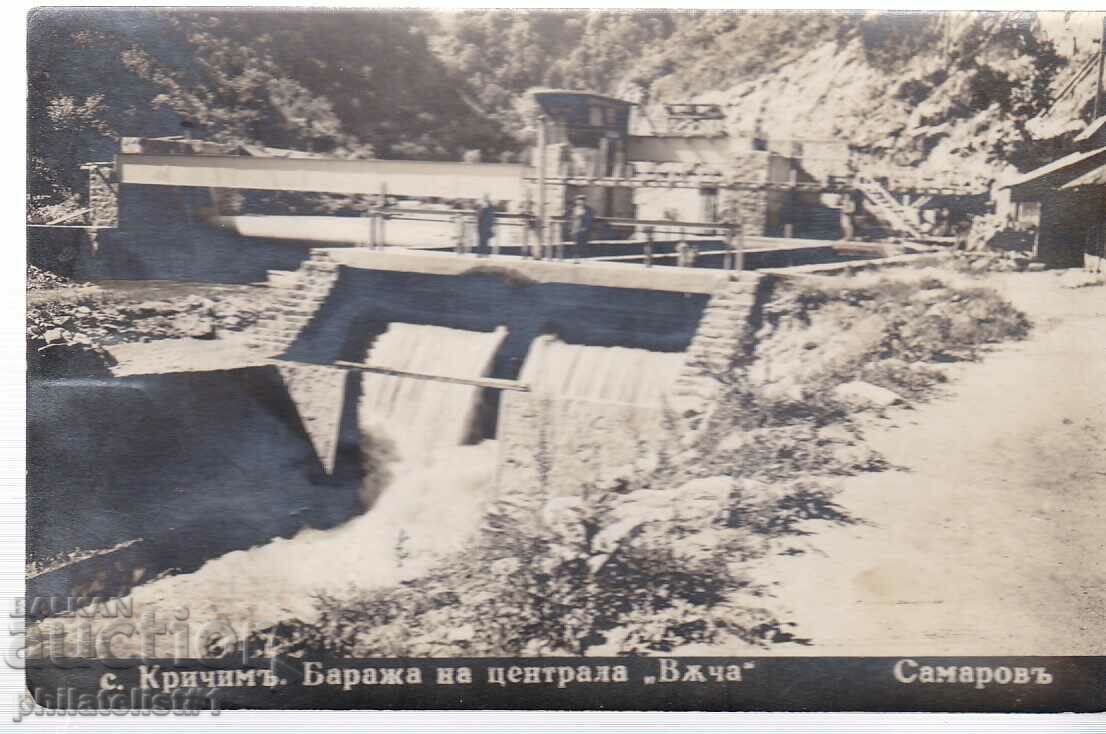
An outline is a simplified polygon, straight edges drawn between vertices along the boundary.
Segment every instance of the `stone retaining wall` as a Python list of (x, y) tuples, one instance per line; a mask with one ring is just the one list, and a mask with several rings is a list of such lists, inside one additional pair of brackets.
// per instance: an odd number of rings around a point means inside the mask
[(281, 274), (276, 277), (270, 277), (269, 287), (282, 291), (282, 295), (277, 299), (277, 311), (260, 321), (255, 331), (254, 346), (265, 353), (275, 356), (282, 354), (309, 324), (328, 297), (338, 279), (339, 266), (331, 260), (325, 251), (313, 250), (309, 259), (292, 275)]

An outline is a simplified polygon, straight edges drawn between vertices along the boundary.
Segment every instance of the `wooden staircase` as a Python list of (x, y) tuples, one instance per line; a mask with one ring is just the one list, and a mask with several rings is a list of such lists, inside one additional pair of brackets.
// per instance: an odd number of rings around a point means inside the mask
[(884, 186), (874, 179), (864, 176), (858, 176), (855, 180), (855, 185), (864, 195), (868, 203), (867, 210), (896, 233), (912, 238), (921, 238), (923, 234), (915, 222), (915, 218), (912, 210), (898, 202), (895, 198)]

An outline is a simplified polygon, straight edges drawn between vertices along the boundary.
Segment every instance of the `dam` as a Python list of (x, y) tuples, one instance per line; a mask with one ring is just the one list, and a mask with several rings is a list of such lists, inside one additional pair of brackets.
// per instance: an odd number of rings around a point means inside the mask
[[(828, 177), (818, 183), (784, 172), (778, 155), (757, 151), (737, 157), (751, 168), (731, 186), (714, 177), (645, 175), (620, 158), (655, 150), (644, 142), (617, 138), (594, 170), (552, 161), (542, 176), (542, 156), (565, 144), (540, 144), (535, 166), (449, 162), (336, 160), (286, 151), (242, 152), (200, 141), (124, 139), (114, 162), (89, 164), (89, 224), (29, 225), (30, 259), (83, 280), (207, 282), (264, 286), (275, 304), (251, 331), (249, 356), (226, 357), (217, 369), (190, 367), (115, 377), (33, 379), (29, 390), (29, 596), (172, 595), (176, 584), (229, 586), (217, 604), (230, 605), (247, 577), (258, 599), (274, 574), (303, 574), (272, 608), (307, 603), (312, 583), (395, 582), (423, 567), (436, 553), (461, 551), (486, 502), (510, 492), (570, 493), (608, 467), (627, 465), (673, 441), (673, 419), (695, 429), (722, 383), (717, 378), (746, 357), (777, 268), (862, 265), (904, 251), (899, 244), (837, 241), (835, 210), (812, 202), (806, 228), (781, 222), (786, 198), (837, 196), (850, 185)], [(266, 191), (308, 202), (307, 193), (374, 198), (352, 213), (324, 215), (264, 212)], [(566, 255), (571, 200), (590, 202), (598, 216), (587, 245)], [(477, 257), (477, 195), (495, 199), (492, 251)], [(689, 191), (705, 204), (661, 213), (658, 204)], [(550, 120), (557, 136), (578, 123)], [(720, 186), (734, 204), (727, 212), (717, 201)], [(626, 137), (616, 115), (610, 133)], [(247, 203), (232, 213), (232, 195)]]
[[(202, 585), (208, 595), (217, 579), (238, 579), (213, 605), (225, 608), (247, 583), (258, 596), (273, 573), (303, 573), (302, 586), (282, 581), (274, 609), (308, 601), (312, 584), (339, 584), (367, 578), (389, 584), (416, 572), (439, 553), (460, 551), (484, 504), (503, 491), (571, 492), (583, 473), (632, 462), (648, 447), (670, 440), (663, 427), (665, 414), (693, 415), (710, 396), (710, 366), (725, 370), (754, 324), (770, 280), (753, 273), (711, 269), (649, 268), (626, 263), (533, 261), (505, 255), (482, 258), (390, 249), (318, 248), (298, 269), (276, 277), (270, 287), (282, 294), (277, 310), (255, 328), (252, 362), (214, 371), (32, 381), (29, 420), (29, 535), (43, 567), (28, 580), (28, 596), (80, 597), (167, 594), (183, 584)], [(81, 425), (81, 445), (72, 445), (65, 425)], [(75, 547), (92, 553), (57, 562)], [(535, 464), (535, 451), (548, 453), (547, 467)], [(74, 523), (74, 513), (97, 520)], [(365, 560), (334, 565), (332, 558)]]

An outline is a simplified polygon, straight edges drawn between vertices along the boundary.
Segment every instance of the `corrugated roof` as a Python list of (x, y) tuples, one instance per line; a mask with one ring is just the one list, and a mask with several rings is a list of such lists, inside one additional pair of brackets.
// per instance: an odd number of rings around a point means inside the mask
[(1096, 186), (1106, 186), (1106, 163), (1059, 187), (1065, 190)]
[(1066, 168), (1106, 153), (1106, 147), (1101, 147), (1085, 152), (1076, 152), (1063, 157), (1043, 166), (1023, 174), (1005, 184), (1000, 188), (1014, 188), (1061, 171)]

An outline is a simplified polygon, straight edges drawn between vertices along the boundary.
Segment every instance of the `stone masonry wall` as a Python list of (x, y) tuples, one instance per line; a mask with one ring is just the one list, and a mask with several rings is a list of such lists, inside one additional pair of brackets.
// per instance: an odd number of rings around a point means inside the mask
[[(766, 234), (768, 222), (768, 194), (766, 188), (756, 189), (743, 188), (726, 191), (722, 206), (723, 210), (731, 209), (736, 213), (738, 220), (743, 226), (745, 235), (761, 236)], [(738, 156), (732, 162), (731, 175), (734, 180), (746, 183), (767, 183), (769, 171), (769, 157), (761, 151)]]
[(690, 346), (672, 400), (672, 407), (693, 432), (705, 428), (706, 419), (722, 388), (721, 383), (711, 375), (732, 371), (740, 361), (751, 357), (755, 346), (753, 342), (768, 284), (762, 275), (744, 271), (737, 279), (724, 285), (713, 294)]
[(91, 210), (90, 219), (92, 226), (118, 227), (118, 191), (119, 185), (114, 176), (114, 166), (110, 164), (90, 164), (85, 167), (89, 175), (88, 201)]
[(277, 310), (258, 323), (253, 346), (267, 354), (275, 356), (283, 353), (309, 323), (326, 300), (338, 279), (340, 266), (331, 261), (328, 254), (321, 250), (313, 250), (310, 258), (295, 272), (270, 278), (269, 287), (282, 290), (282, 294), (277, 300)]

